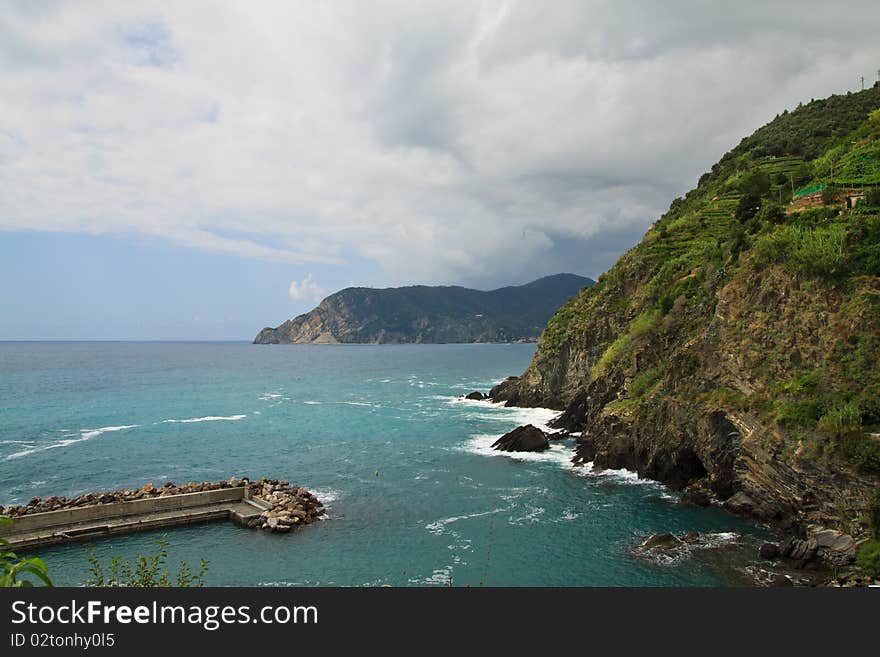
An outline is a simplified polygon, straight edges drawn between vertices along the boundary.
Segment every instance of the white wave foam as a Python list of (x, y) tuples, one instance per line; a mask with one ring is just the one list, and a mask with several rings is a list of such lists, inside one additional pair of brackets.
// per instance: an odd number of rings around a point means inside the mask
[(488, 457), (505, 457), (520, 461), (556, 463), (567, 467), (571, 466), (571, 459), (573, 455), (573, 451), (570, 446), (557, 442), (551, 445), (549, 449), (541, 452), (506, 452), (493, 449), (492, 445), (500, 436), (492, 434), (473, 435), (464, 446), (465, 451)]
[(552, 433), (554, 430), (547, 425), (561, 414), (559, 411), (546, 408), (504, 408), (509, 412), (511, 419), (515, 421), (518, 425), (531, 424), (548, 433)]
[(441, 569), (435, 569), (431, 575), (423, 581), (424, 584), (429, 585), (447, 585), (451, 583), (452, 577), (452, 566), (448, 566)]
[[(497, 457), (502, 456), (521, 461), (544, 462), (552, 462), (566, 468), (572, 468), (574, 472), (582, 476), (603, 477), (625, 484), (652, 486), (662, 490), (661, 497), (676, 502), (677, 497), (671, 494), (657, 481), (640, 477), (638, 473), (624, 469), (594, 471), (592, 462), (576, 467), (570, 462), (574, 454), (569, 441), (554, 441), (548, 450), (541, 452), (504, 452), (493, 449), (491, 445), (503, 434), (481, 434), (472, 436), (464, 445), (464, 450), (483, 456)], [(505, 407), (502, 402), (495, 403), (490, 400), (468, 400), (462, 397), (432, 396), (429, 398), (443, 400), (450, 404), (459, 404), (481, 408), (484, 412), (473, 414), (473, 419), (486, 420), (513, 421), (517, 426), (532, 424), (546, 433), (552, 433), (556, 430), (549, 427), (549, 423), (559, 416), (560, 412), (553, 409), (535, 408)], [(579, 431), (571, 437), (580, 436)]]
[(484, 408), (506, 408), (511, 411), (510, 407), (505, 407), (503, 402), (496, 402), (486, 399), (480, 400), (468, 399), (463, 396), (441, 395), (431, 395), (426, 398), (442, 401), (451, 405), (460, 405)]
[(348, 401), (343, 401), (342, 404), (357, 406), (368, 407), (375, 407), (379, 408), (381, 405), (364, 402)]
[(266, 401), (269, 401), (277, 399), (282, 398), (282, 395), (277, 393), (263, 393), (258, 399)]
[(335, 489), (329, 488), (309, 488), (310, 492), (326, 507), (338, 499), (341, 494), (341, 492)]
[(322, 403), (323, 402), (316, 401), (306, 400), (308, 401), (303, 401), (304, 404), (309, 405), (321, 405)]
[(700, 547), (711, 548), (734, 544), (740, 540), (741, 535), (735, 532), (711, 532), (709, 533), (701, 534), (699, 543)]
[(170, 419), (162, 420), (161, 423), (196, 423), (214, 421), (237, 421), (246, 418), (248, 415), (240, 414), (241, 415), (225, 416), (208, 416), (196, 418), (182, 419)]
[[(646, 486), (663, 487), (660, 483), (655, 480), (647, 478), (641, 478), (637, 472), (624, 469), (614, 469), (594, 470), (593, 463), (589, 462), (580, 467), (575, 468), (577, 474), (584, 476), (603, 478), (607, 478), (613, 480), (617, 483)], [(669, 499), (677, 499), (673, 496), (669, 495)]]
[(0, 444), (16, 444), (31, 445), (35, 444), (34, 441), (18, 440), (0, 440)]
[(83, 440), (87, 440), (98, 436), (104, 433), (113, 432), (134, 428), (138, 427), (140, 425), (123, 425), (119, 426), (112, 426), (91, 430), (79, 430)]
[(540, 517), (545, 513), (545, 509), (542, 507), (538, 507), (526, 504), (528, 511), (523, 515), (519, 517), (509, 517), (509, 524), (515, 525), (519, 525), (527, 523), (535, 523), (540, 522)]
[(506, 508), (497, 508), (492, 510), (467, 514), (460, 516), (454, 516), (438, 520), (428, 524), (424, 527), (431, 533), (437, 535), (443, 534), (447, 525), (464, 520), (505, 512), (510, 510), (510, 506)]
[(47, 445), (43, 445), (24, 450), (8, 455), (5, 460), (14, 460), (35, 453), (69, 446), (73, 444), (86, 441), (106, 433), (119, 431), (138, 427), (140, 425), (123, 425), (119, 426), (112, 426), (95, 429), (81, 429), (78, 438), (69, 438), (52, 443)]

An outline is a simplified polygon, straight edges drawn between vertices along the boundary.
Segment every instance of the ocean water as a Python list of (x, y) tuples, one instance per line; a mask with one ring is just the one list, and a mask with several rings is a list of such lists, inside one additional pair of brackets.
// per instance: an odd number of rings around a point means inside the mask
[[(767, 532), (719, 510), (684, 506), (664, 487), (626, 472), (596, 474), (570, 465), (572, 441), (557, 442), (549, 452), (517, 456), (497, 454), (488, 447), (500, 434), (526, 422), (545, 424), (555, 414), (545, 409), (512, 409), (459, 398), (473, 389), (483, 390), (527, 366), (535, 345), (256, 346), (244, 343), (18, 343), (0, 343), (0, 504), (22, 503), (34, 496), (65, 495), (170, 482), (211, 481), (237, 476), (282, 478), (311, 489), (328, 505), (328, 518), (289, 535), (269, 535), (222, 522), (168, 530), (171, 563), (209, 559), (208, 585), (420, 585), (487, 586), (652, 585), (685, 586), (743, 584), (755, 566), (755, 547)], [(633, 556), (632, 547), (652, 532), (705, 532), (709, 546), (660, 563)], [(89, 575), (85, 543), (40, 549), (57, 584), (78, 585)], [(159, 532), (93, 541), (98, 557), (132, 556), (152, 550)]]

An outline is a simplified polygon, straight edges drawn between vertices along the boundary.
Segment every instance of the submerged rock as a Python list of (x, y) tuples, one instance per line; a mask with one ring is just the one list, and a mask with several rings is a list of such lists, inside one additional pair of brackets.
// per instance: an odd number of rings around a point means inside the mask
[(684, 541), (670, 533), (661, 533), (652, 535), (643, 542), (639, 547), (643, 550), (667, 550), (680, 548)]
[(745, 554), (740, 535), (732, 532), (704, 532), (690, 531), (680, 535), (675, 535), (668, 532), (653, 534), (631, 549), (632, 554), (637, 557), (649, 560), (659, 565), (669, 565), (697, 555), (708, 565), (727, 570)]
[(657, 564), (670, 564), (688, 557), (690, 552), (688, 543), (671, 533), (658, 533), (650, 536), (632, 549), (632, 554), (637, 557), (649, 560)]
[(472, 400), (483, 400), (488, 397), (481, 392), (477, 391), (473, 391), (465, 396), (465, 399)]
[(497, 450), (510, 452), (517, 451), (533, 452), (545, 450), (549, 448), (549, 441), (546, 434), (535, 426), (529, 425), (521, 426), (504, 435), (495, 442), (491, 447)]

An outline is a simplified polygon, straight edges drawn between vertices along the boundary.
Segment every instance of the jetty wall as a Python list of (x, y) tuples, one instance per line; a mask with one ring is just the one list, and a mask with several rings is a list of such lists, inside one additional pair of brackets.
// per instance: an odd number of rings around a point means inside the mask
[(210, 491), (189, 493), (129, 501), (72, 508), (20, 516), (11, 525), (0, 525), (0, 536), (11, 536), (17, 534), (61, 527), (67, 527), (104, 520), (111, 520), (171, 511), (181, 511), (228, 502), (235, 502), (245, 499), (245, 487), (237, 487)]

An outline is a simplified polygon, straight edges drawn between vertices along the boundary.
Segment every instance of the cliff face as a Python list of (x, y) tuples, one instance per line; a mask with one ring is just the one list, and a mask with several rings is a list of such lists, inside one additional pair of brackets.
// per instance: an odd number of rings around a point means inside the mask
[[(811, 524), (834, 527), (855, 535), (864, 530), (863, 513), (880, 475), (880, 203), (880, 158), (880, 89), (818, 101), (777, 118), (726, 155), (684, 199), (678, 199), (637, 245), (590, 288), (565, 305), (548, 323), (528, 371), (495, 387), (490, 396), (513, 405), (546, 406), (565, 410), (557, 425), (582, 433), (575, 460), (593, 461), (596, 467), (628, 468), (693, 494), (710, 492), (733, 511), (746, 513), (801, 534)], [(828, 185), (813, 209), (792, 198), (792, 189), (813, 187)], [(828, 180), (828, 159), (852, 165)], [(853, 210), (847, 209), (847, 197), (862, 195)]]
[(540, 279), (523, 286), (508, 287), (486, 292), (458, 287), (439, 287), (417, 286), (383, 289), (347, 288), (326, 298), (312, 311), (287, 321), (276, 328), (264, 328), (253, 341), (260, 344), (308, 343), (444, 343), (534, 341), (552, 314), (583, 287), (594, 284), (590, 279), (569, 274), (560, 274)]

